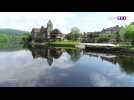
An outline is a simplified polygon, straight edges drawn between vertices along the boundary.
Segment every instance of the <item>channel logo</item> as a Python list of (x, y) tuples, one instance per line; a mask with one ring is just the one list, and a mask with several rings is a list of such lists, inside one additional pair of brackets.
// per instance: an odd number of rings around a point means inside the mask
[(126, 20), (126, 16), (117, 16), (117, 20)]

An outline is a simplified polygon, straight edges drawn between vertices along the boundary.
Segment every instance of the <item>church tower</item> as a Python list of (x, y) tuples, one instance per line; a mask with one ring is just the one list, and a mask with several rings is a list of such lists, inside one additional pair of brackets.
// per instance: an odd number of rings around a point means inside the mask
[(51, 33), (53, 29), (53, 25), (50, 19), (47, 24), (47, 28), (48, 38), (50, 38), (50, 33)]

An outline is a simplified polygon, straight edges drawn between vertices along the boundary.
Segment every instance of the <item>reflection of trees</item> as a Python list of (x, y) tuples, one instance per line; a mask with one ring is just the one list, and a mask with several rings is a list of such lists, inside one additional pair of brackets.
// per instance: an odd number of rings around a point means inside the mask
[[(97, 57), (98, 59), (98, 57), (102, 59), (102, 62), (104, 60), (109, 62), (113, 64), (116, 64), (117, 62), (117, 57), (110, 57), (112, 54), (101, 53), (89, 52), (85, 50), (83, 50), (83, 53), (90, 56), (91, 57)], [(100, 54), (101, 54), (101, 55), (100, 56)]]
[(116, 64), (117, 63), (116, 59), (117, 61), (116, 57), (111, 58), (105, 57), (101, 57), (102, 60), (105, 60), (113, 64)]
[(133, 74), (134, 72), (134, 57), (130, 56), (132, 57), (128, 56), (121, 56), (117, 59), (120, 66), (127, 74)]
[(66, 52), (71, 56), (71, 60), (75, 62), (78, 61), (81, 56), (81, 51), (83, 50), (76, 48), (78, 49), (66, 49)]
[(61, 48), (51, 48), (51, 53), (53, 57), (57, 59), (62, 55), (63, 51)]
[[(113, 64), (114, 64), (118, 63), (122, 69), (124, 71), (128, 74), (133, 74), (134, 72), (134, 57), (132, 56), (116, 56), (118, 57), (110, 58), (104, 57), (100, 57), (101, 59), (112, 63)], [(88, 54), (90, 56), (94, 56), (95, 58), (96, 55), (89, 54), (87, 53), (89, 52), (84, 50), (84, 54)], [(91, 53), (91, 52), (90, 51), (90, 53)], [(98, 55), (98, 57), (99, 57), (99, 56)]]
[(40, 58), (38, 57), (46, 58), (49, 65), (52, 65), (53, 61), (53, 58), (59, 59), (58, 58), (62, 55), (63, 51), (63, 50), (59, 48), (49, 47), (40, 46), (36, 47), (30, 48), (30, 50), (32, 54), (33, 58)]
[(116, 57), (110, 57), (112, 58), (108, 57), (102, 56), (89, 54), (90, 58), (91, 56), (95, 57), (98, 57), (102, 59), (102, 61), (105, 60), (103, 61), (107, 61), (113, 64), (116, 64), (117, 62), (117, 61)]

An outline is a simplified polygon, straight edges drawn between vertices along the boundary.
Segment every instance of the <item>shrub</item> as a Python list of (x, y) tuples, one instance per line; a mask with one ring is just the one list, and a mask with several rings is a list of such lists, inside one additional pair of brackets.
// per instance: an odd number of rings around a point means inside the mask
[(101, 43), (105, 42), (109, 42), (109, 41), (111, 38), (111, 36), (107, 35), (101, 35), (103, 36), (96, 37), (95, 41), (96, 39), (96, 42)]

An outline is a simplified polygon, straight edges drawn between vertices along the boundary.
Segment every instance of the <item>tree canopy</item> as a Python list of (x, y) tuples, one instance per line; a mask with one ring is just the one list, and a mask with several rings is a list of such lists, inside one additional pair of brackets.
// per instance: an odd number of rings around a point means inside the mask
[(82, 35), (79, 28), (75, 27), (73, 27), (72, 29), (71, 27), (71, 32), (67, 35), (69, 35), (69, 39), (74, 40), (80, 40), (80, 38)]
[(126, 26), (121, 29), (119, 33), (122, 40), (124, 41), (131, 42), (131, 43), (134, 42), (134, 25), (129, 24), (131, 25)]

